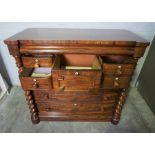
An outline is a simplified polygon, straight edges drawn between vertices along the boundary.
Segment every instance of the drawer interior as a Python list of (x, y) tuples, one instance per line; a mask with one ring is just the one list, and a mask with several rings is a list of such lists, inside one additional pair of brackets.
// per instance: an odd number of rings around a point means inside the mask
[(104, 56), (100, 56), (100, 60), (102, 63), (113, 64), (132, 64), (136, 63), (136, 61), (135, 58), (134, 60), (132, 56), (128, 55), (109, 55), (111, 56), (106, 55)]
[(84, 55), (68, 54), (63, 54), (65, 55), (60, 55), (56, 57), (54, 67), (55, 69), (70, 70), (99, 70), (101, 69), (101, 65), (97, 57), (98, 56), (92, 55)]
[(28, 77), (37, 78), (41, 78), (50, 77), (51, 75), (51, 70), (53, 69), (49, 68), (24, 68), (21, 74), (20, 73), (20, 77)]

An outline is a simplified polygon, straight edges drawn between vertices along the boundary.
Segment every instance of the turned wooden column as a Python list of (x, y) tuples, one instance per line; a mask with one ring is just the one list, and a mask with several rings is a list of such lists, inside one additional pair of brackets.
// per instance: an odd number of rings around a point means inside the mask
[(40, 120), (38, 116), (38, 111), (35, 103), (33, 98), (32, 91), (28, 91), (30, 90), (26, 91), (25, 92), (27, 103), (29, 107), (31, 115), (31, 119), (34, 124), (36, 124), (40, 122)]
[(111, 122), (116, 125), (116, 123), (117, 125), (119, 121), (121, 116), (121, 113), (123, 106), (124, 105), (127, 94), (127, 89), (123, 89), (121, 93), (116, 107), (114, 112), (113, 117)]
[[(32, 123), (36, 124), (40, 122), (39, 116), (38, 115), (38, 111), (37, 107), (33, 98), (32, 91), (28, 90), (26, 90), (25, 93), (26, 98), (27, 102), (28, 105), (30, 110)], [(16, 61), (16, 64), (19, 70), (18, 71), (19, 75), (23, 70), (23, 66), (21, 58), (19, 54), (17, 55), (14, 56), (14, 57)]]

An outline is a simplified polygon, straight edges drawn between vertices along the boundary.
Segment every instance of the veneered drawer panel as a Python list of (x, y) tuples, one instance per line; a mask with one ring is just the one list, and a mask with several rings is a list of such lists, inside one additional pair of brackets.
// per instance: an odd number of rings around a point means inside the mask
[(133, 73), (135, 66), (135, 64), (108, 64), (104, 63), (103, 66), (104, 74), (108, 75), (112, 74), (120, 76), (123, 75), (131, 75)]
[(31, 67), (29, 68), (33, 67), (31, 68), (44, 67), (51, 67), (53, 63), (53, 57), (29, 57), (23, 56), (22, 59), (24, 67)]
[[(89, 104), (94, 103), (104, 103), (105, 101), (116, 101), (118, 99), (119, 93), (117, 92), (106, 92), (95, 94), (90, 94), (83, 92), (84, 93), (80, 92), (79, 91), (80, 94), (77, 93), (79, 92), (74, 93), (73, 95), (73, 93), (69, 94), (67, 92), (62, 94), (54, 94), (54, 93), (51, 89), (50, 91), (46, 90), (35, 90), (33, 91), (35, 99), (35, 100), (40, 101), (48, 102), (51, 101), (58, 103), (60, 102), (64, 103), (62, 102), (79, 103), (91, 103)], [(109, 102), (105, 102), (107, 103)]]
[(105, 76), (104, 78), (103, 87), (106, 88), (127, 88), (128, 87), (130, 83), (131, 77), (117, 77)]
[(114, 108), (115, 108), (115, 104), (111, 103), (112, 104), (90, 104), (78, 103), (80, 104), (74, 103), (75, 104), (67, 103), (69, 104), (65, 103), (58, 103), (60, 104), (50, 102), (50, 103), (45, 102), (47, 103), (41, 102), (43, 103), (37, 103), (37, 105), (40, 111), (55, 112), (71, 112), (88, 113), (100, 113), (113, 112)]

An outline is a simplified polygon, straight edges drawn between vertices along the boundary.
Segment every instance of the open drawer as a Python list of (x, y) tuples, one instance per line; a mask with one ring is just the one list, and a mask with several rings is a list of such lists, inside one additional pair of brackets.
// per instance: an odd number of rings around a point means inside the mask
[[(35, 69), (29, 68), (24, 68), (22, 73), (21, 73), (19, 77), (21, 82), (22, 88), (25, 90), (29, 90), (44, 89), (50, 89), (52, 88), (51, 75), (51, 69), (49, 68), (47, 72), (46, 70), (46, 75), (42, 73), (39, 74), (34, 72)], [(47, 73), (48, 71), (48, 75)]]
[(86, 91), (90, 89), (99, 88), (100, 86), (101, 76), (102, 72), (101, 65), (98, 59), (95, 55), (82, 55), (70, 54), (66, 54), (64, 55), (58, 55), (55, 60), (52, 74), (53, 84), (53, 86), (54, 90), (58, 90), (58, 92), (63, 90), (66, 91), (77, 91), (81, 90), (82, 91)]
[(132, 75), (136, 65), (136, 60), (129, 56), (118, 56), (114, 55), (116, 56), (101, 56), (100, 59), (101, 63), (102, 61), (103, 70), (105, 75), (109, 75), (124, 76)]

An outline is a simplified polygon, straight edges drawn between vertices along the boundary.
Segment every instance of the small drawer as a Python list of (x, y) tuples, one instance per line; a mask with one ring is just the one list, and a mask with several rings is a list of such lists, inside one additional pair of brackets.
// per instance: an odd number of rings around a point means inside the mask
[(32, 68), (45, 67), (51, 67), (53, 63), (53, 57), (45, 57), (47, 58), (43, 57), (28, 57), (24, 56), (23, 55), (22, 60), (24, 67)]
[(114, 100), (113, 103), (109, 104), (88, 104), (78, 103), (74, 103), (70, 104), (62, 103), (56, 104), (58, 103), (50, 103), (52, 102), (47, 103), (46, 101), (46, 103), (40, 102), (42, 103), (37, 102), (37, 104), (39, 111), (54, 112), (64, 112), (68, 113), (66, 112), (83, 113), (105, 113), (110, 112), (112, 113), (115, 107)]
[(104, 74), (107, 75), (115, 75), (119, 76), (124, 75), (122, 76), (127, 75), (132, 75), (135, 67), (135, 64), (108, 64), (104, 63), (103, 66)]
[(42, 77), (31, 77), (31, 73), (33, 72), (33, 69), (28, 68), (24, 68), (23, 72), (21, 73), (19, 77), (21, 82), (22, 88), (25, 90), (29, 90), (44, 89), (50, 89), (52, 88), (51, 77), (52, 76)]
[(131, 77), (117, 77), (105, 76), (104, 78), (103, 87), (106, 88), (127, 88), (128, 87), (130, 83)]

